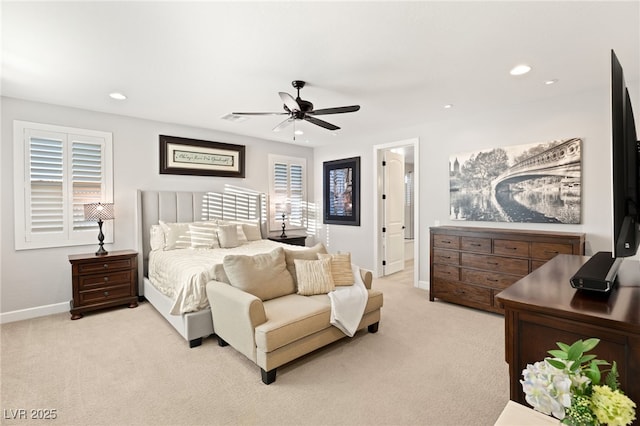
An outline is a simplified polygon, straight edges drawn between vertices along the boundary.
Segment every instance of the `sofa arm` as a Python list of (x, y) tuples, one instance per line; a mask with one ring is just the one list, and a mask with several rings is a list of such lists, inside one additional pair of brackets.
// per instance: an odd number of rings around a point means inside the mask
[(371, 289), (372, 287), (372, 272), (368, 270), (362, 269), (360, 269), (360, 273), (364, 284), (367, 289)]
[(209, 281), (206, 286), (206, 290), (211, 309), (214, 331), (217, 335), (237, 350), (255, 362), (256, 360), (255, 327), (267, 321), (262, 301), (257, 297), (225, 283), (217, 281)]

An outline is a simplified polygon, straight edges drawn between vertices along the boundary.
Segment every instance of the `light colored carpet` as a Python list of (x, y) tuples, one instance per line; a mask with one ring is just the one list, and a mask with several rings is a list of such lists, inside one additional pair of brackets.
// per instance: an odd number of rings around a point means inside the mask
[[(213, 338), (206, 339), (201, 347), (192, 349), (147, 302), (134, 309), (122, 308), (89, 314), (79, 321), (70, 321), (68, 313), (1, 325), (1, 394), (2, 424), (127, 425), (234, 425), (492, 425), (509, 399), (507, 365), (504, 360), (504, 319), (500, 316), (441, 302), (429, 302), (427, 292), (411, 287), (411, 267), (404, 272), (374, 281), (374, 286), (384, 292), (384, 305), (378, 334), (360, 332), (353, 338), (340, 341), (279, 369), (276, 382), (268, 386), (262, 384), (258, 367), (230, 347), (219, 347)], [(9, 410), (56, 409), (56, 421), (7, 419)]]

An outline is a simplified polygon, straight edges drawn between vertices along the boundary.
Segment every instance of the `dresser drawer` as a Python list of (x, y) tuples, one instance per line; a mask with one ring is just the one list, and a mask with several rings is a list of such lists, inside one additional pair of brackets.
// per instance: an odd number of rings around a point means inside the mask
[(461, 253), (461, 265), (482, 269), (524, 276), (528, 273), (529, 267), (529, 262), (527, 259), (513, 258), (497, 256), (491, 256), (468, 253)]
[(435, 264), (431, 267), (433, 267), (433, 277), (438, 278), (452, 280), (459, 280), (460, 276), (459, 268), (457, 267), (445, 265)]
[(78, 279), (78, 283), (80, 291), (90, 289), (94, 289), (98, 287), (106, 287), (121, 284), (128, 284), (132, 282), (132, 271), (119, 271), (102, 274), (98, 274), (81, 276)]
[(107, 271), (125, 269), (129, 269), (133, 267), (132, 258), (126, 258), (128, 259), (114, 260), (102, 261), (87, 263), (82, 263), (78, 264), (78, 274), (86, 274), (95, 273), (103, 271)]
[(491, 253), (491, 239), (489, 238), (461, 237), (461, 249), (466, 251), (482, 253)]
[(102, 302), (124, 298), (131, 296), (131, 286), (127, 284), (125, 285), (105, 287), (99, 289), (83, 291), (79, 292), (80, 304), (88, 304)]
[(434, 249), (433, 256), (434, 256), (433, 261), (434, 263), (438, 263), (455, 265), (459, 265), (460, 261), (459, 260), (460, 255), (459, 252), (451, 250)]
[(430, 290), (434, 292), (433, 296), (447, 301), (483, 309), (489, 309), (492, 305), (492, 294), (490, 289), (476, 286), (450, 282), (446, 280), (441, 280), (435, 279)]
[(568, 244), (552, 243), (543, 243), (533, 242), (531, 246), (531, 257), (535, 259), (544, 260), (550, 260), (558, 254), (573, 254), (573, 249), (572, 245)]
[(523, 241), (510, 240), (496, 239), (494, 242), (494, 254), (499, 254), (512, 256), (529, 257), (529, 242)]
[(459, 249), (460, 247), (460, 237), (456, 236), (448, 235), (441, 235), (437, 234), (433, 236), (433, 243), (434, 247), (440, 248)]
[(462, 268), (461, 273), (461, 280), (467, 282), (473, 282), (473, 283), (499, 289), (505, 289), (518, 280), (523, 276), (510, 275), (497, 272), (493, 272)]

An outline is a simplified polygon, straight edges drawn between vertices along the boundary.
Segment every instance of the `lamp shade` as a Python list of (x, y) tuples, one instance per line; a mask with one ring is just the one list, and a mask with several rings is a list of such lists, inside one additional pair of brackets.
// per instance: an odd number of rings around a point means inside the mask
[(90, 203), (84, 205), (84, 214), (85, 220), (89, 220), (102, 221), (107, 220), (114, 219), (114, 203), (99, 203)]

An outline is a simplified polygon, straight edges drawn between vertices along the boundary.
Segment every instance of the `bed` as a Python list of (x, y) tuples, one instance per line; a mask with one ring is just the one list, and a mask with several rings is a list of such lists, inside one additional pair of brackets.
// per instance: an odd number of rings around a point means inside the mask
[[(138, 294), (146, 299), (178, 332), (193, 347), (201, 345), (203, 339), (215, 333), (204, 287), (205, 282), (215, 278), (216, 268), (227, 254), (252, 254), (268, 252), (283, 244), (262, 238), (266, 234), (265, 195), (258, 193), (229, 193), (138, 190), (136, 207), (138, 251), (141, 255), (138, 274), (139, 279)], [(157, 231), (161, 221), (169, 224), (176, 223), (184, 224), (202, 222), (223, 221), (227, 223), (254, 223), (258, 226), (259, 237), (234, 248), (195, 250), (189, 248), (166, 251), (152, 249), (153, 234)], [(287, 245), (287, 249), (304, 249)], [(186, 276), (190, 280), (186, 285), (183, 281)]]

